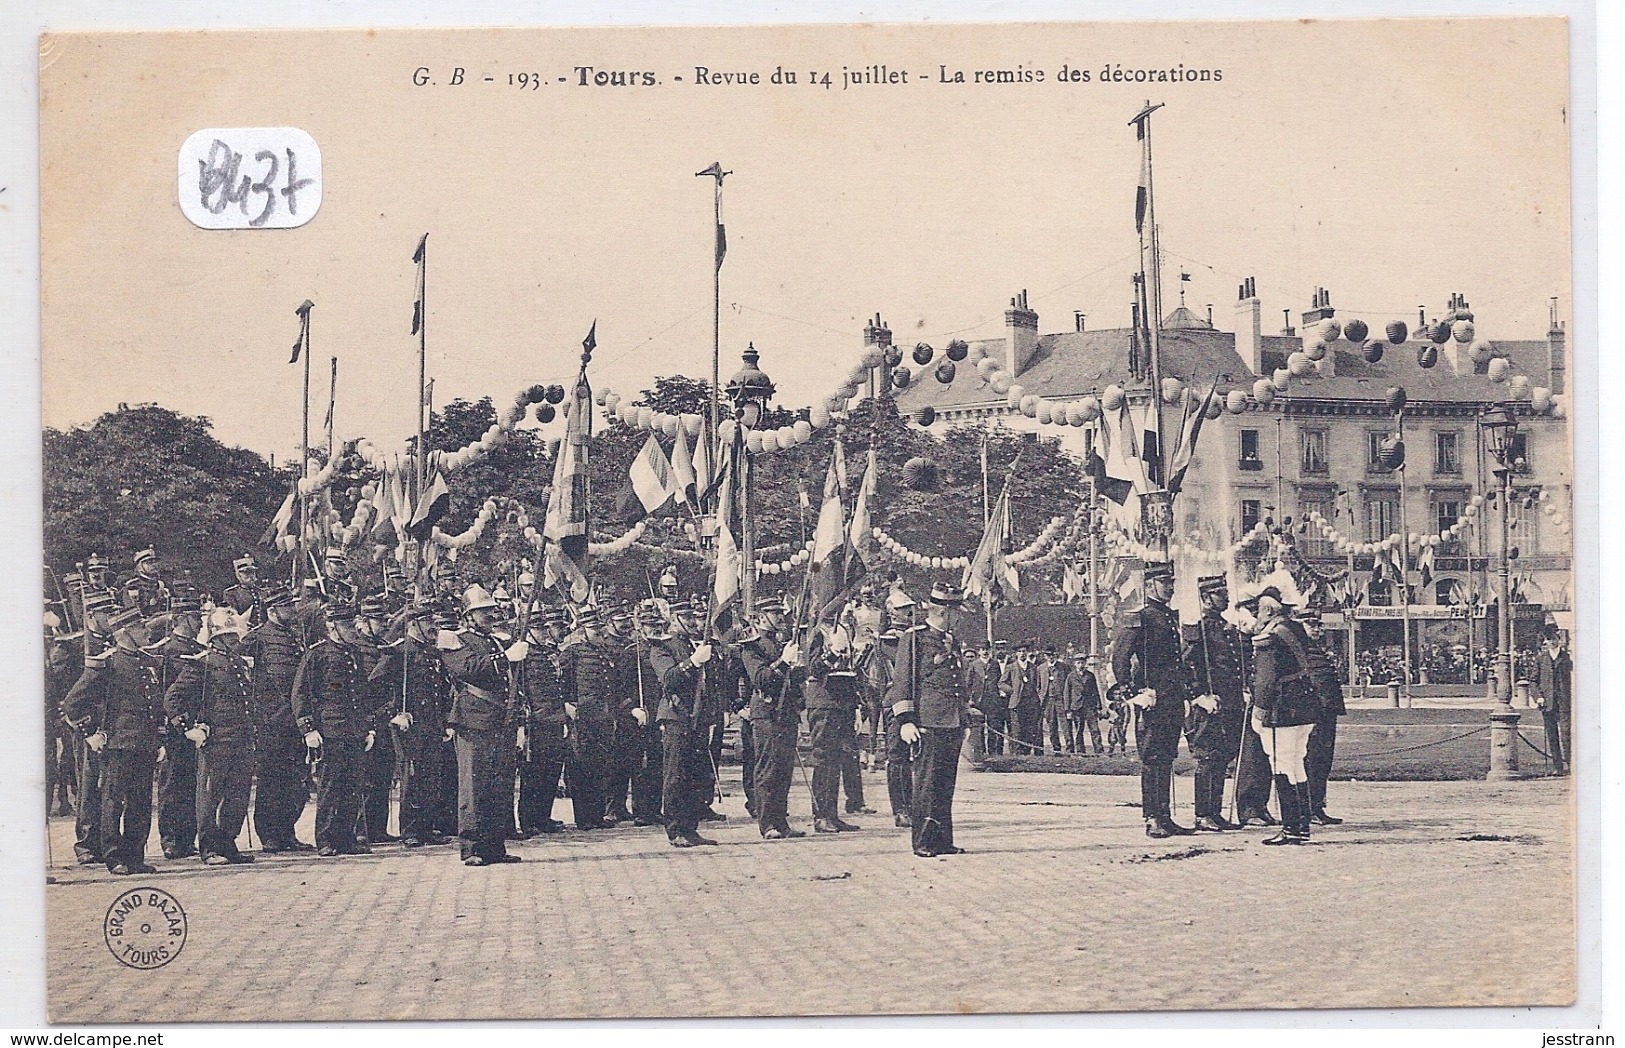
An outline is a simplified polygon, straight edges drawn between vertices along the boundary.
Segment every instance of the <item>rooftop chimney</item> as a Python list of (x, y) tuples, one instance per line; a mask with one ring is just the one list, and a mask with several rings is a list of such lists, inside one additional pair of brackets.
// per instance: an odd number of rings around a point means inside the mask
[(1284, 322), (1284, 326), (1281, 333), (1284, 336), (1291, 337), (1296, 335), (1296, 330), (1291, 324), (1290, 316), (1291, 312), (1290, 308), (1283, 308)]
[(1550, 326), (1548, 334), (1548, 386), (1555, 393), (1566, 393), (1566, 333), (1564, 323), (1558, 319), (1557, 308), (1558, 300), (1555, 296), (1550, 299)]
[(1255, 375), (1261, 375), (1263, 370), (1261, 355), (1261, 303), (1256, 293), (1255, 277), (1248, 277), (1239, 285), (1236, 313), (1235, 351)]
[(1335, 310), (1331, 306), (1329, 290), (1317, 286), (1312, 301), (1312, 308), (1302, 314), (1303, 325), (1306, 332), (1316, 323), (1331, 318), (1335, 315)]
[(1038, 315), (1028, 307), (1028, 293), (1024, 288), (1019, 295), (1011, 299), (1011, 306), (1005, 313), (1007, 332), (1007, 370), (1013, 376), (1019, 376), (1026, 368), (1038, 346)]
[(1075, 320), (1075, 331), (1080, 333), (1085, 331), (1086, 313), (1082, 311), (1075, 310), (1074, 314)]
[(864, 333), (864, 344), (866, 348), (872, 346), (889, 347), (892, 343), (892, 333), (882, 320), (878, 312), (866, 326)]

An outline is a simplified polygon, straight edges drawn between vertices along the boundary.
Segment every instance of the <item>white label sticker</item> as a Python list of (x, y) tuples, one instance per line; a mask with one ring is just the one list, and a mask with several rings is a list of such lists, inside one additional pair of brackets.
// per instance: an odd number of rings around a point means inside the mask
[(181, 147), (178, 162), (178, 198), (183, 213), (193, 224), (206, 229), (294, 228), (311, 221), (322, 203), (322, 170), (320, 149), (310, 135), (295, 127), (205, 129), (192, 134)]

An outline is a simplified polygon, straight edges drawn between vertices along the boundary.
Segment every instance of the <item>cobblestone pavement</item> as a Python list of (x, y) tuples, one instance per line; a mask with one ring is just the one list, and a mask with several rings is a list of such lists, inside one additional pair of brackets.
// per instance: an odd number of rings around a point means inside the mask
[[(301, 1020), (1262, 1008), (1568, 1004), (1575, 993), (1572, 804), (1567, 782), (1333, 783), (1333, 806), (1349, 823), (1320, 830), (1307, 848), (1262, 848), (1260, 831), (1148, 841), (1138, 820), (1136, 779), (1044, 774), (962, 774), (955, 830), (968, 855), (921, 861), (886, 814), (863, 817), (864, 832), (767, 843), (744, 818), (735, 769), (728, 823), (707, 828), (722, 847), (673, 851), (657, 828), (578, 832), (515, 845), (523, 864), (465, 869), (449, 847), (406, 853), (396, 844), (359, 858), (262, 856), (255, 866), (214, 868), (160, 858), (157, 877), (121, 878), (71, 864), (71, 820), (52, 819), (55, 882), (47, 886), (49, 1016), (53, 1022)], [(115, 895), (137, 884), (163, 887), (187, 910), (189, 934), (181, 956), (153, 972), (122, 967), (103, 944), (103, 919)], [(792, 814), (807, 826), (807, 791), (797, 779)], [(884, 781), (869, 775), (870, 800), (884, 800)]]

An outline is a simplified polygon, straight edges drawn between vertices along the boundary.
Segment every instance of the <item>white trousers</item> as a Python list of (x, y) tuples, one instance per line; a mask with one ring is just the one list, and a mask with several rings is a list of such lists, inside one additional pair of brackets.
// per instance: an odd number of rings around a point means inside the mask
[(1265, 726), (1256, 712), (1251, 725), (1259, 738), (1275, 774), (1284, 775), (1292, 784), (1307, 782), (1305, 761), (1309, 737), (1315, 725), (1311, 724), (1277, 727)]

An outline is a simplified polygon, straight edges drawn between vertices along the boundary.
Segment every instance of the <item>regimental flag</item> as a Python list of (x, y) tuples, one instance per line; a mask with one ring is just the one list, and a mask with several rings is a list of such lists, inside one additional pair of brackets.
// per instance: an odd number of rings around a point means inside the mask
[(1172, 494), (1180, 491), (1186, 474), (1194, 458), (1198, 440), (1210, 407), (1216, 395), (1217, 378), (1206, 397), (1196, 404), (1188, 404), (1181, 428), (1178, 442), (1170, 464), (1167, 488)]
[[(671, 502), (678, 489), (674, 480), (671, 464), (655, 436), (652, 432), (643, 447), (633, 461), (629, 471), (629, 479), (645, 516), (653, 514)], [(682, 439), (680, 431), (677, 438), (680, 446)]]
[(875, 450), (871, 448), (868, 453), (868, 461), (858, 492), (848, 533), (849, 548), (868, 566), (873, 537), (872, 510), (871, 502), (873, 498), (876, 484), (877, 456)]
[(816, 526), (809, 570), (812, 574), (811, 585), (811, 607), (817, 615), (833, 600), (843, 584), (844, 567), (850, 558), (838, 558), (839, 554), (846, 548), (847, 530), (842, 500), (839, 464), (842, 458), (841, 444), (838, 439), (827, 471), (822, 503)]
[(713, 493), (715, 484), (715, 473), (713, 459), (713, 447), (714, 433), (707, 425), (696, 439), (693, 464), (694, 476), (695, 504), (697, 509), (703, 510), (708, 503)]
[(679, 428), (676, 437), (670, 462), (675, 496), (679, 504), (693, 505), (696, 498), (696, 477), (687, 440), (681, 428)]
[(405, 531), (408, 536), (421, 542), (429, 538), (435, 525), (442, 519), (449, 508), (450, 494), (442, 473), (436, 467), (432, 480), (419, 498), (415, 509)]
[(290, 364), (298, 362), (308, 340), (309, 330), (309, 313), (313, 306), (313, 302), (307, 299), (296, 309), (296, 314), (300, 317), (301, 323), (299, 336), (293, 346), (290, 358)]
[(1085, 582), (1082, 574), (1075, 563), (1068, 562), (1064, 569), (1061, 589), (1066, 602), (1071, 603), (1079, 600), (1083, 597), (1085, 589)]
[(591, 393), (584, 366), (573, 389), (566, 416), (566, 434), (557, 453), (545, 521), (544, 535), (549, 541), (545, 578), (545, 585), (568, 587), (572, 600), (584, 601), (590, 592), (585, 573), (588, 542), (587, 496), (588, 468), (588, 428), (591, 409)]
[[(740, 599), (744, 568), (742, 551), (735, 535), (735, 514), (737, 479), (737, 463), (742, 459), (735, 446), (724, 450), (721, 466), (720, 496), (717, 515), (717, 552), (711, 616), (714, 622), (727, 609)], [(735, 444), (739, 443), (740, 435), (736, 435)]]
[(292, 521), (297, 501), (297, 479), (291, 484), (289, 492), (274, 515), (269, 527), (262, 537), (261, 543), (265, 545), (273, 545), (277, 539), (287, 532)]
[(1011, 600), (1019, 591), (1019, 577), (1015, 568), (1007, 562), (1005, 551), (1011, 532), (1009, 493), (1009, 485), (1007, 481), (992, 512), (976, 551), (963, 573), (962, 588), (966, 597), (979, 596), (989, 605), (1001, 599)]
[(416, 296), (414, 301), (411, 334), (416, 335), (423, 331), (425, 319), (426, 261), (426, 249), (427, 233), (424, 233), (411, 259), (418, 266)]
[(1116, 477), (1109, 472), (1108, 463), (1114, 441), (1111, 435), (1112, 426), (1104, 416), (1097, 423), (1095, 440), (1091, 442), (1090, 455), (1087, 465), (1099, 494), (1120, 506), (1124, 505), (1133, 491), (1133, 480)]

